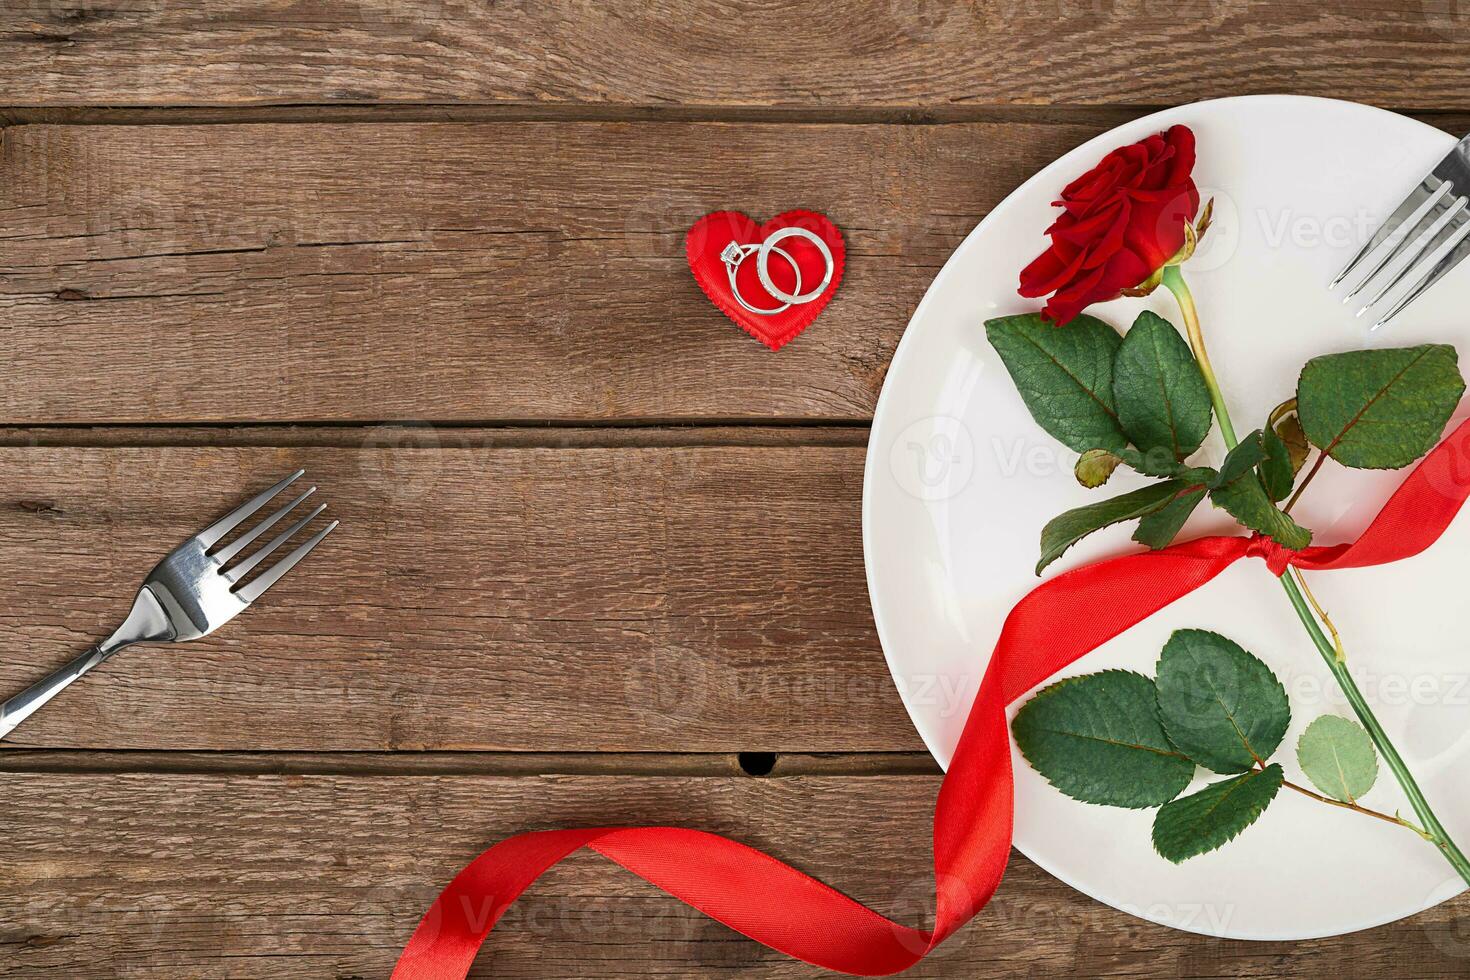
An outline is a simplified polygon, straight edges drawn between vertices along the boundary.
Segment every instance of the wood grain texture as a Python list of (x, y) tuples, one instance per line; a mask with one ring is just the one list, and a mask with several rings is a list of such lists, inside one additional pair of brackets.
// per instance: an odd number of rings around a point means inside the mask
[(890, 680), (874, 634), (862, 568), (859, 509), (862, 447), (483, 449), (432, 448), (433, 429), (396, 448), (368, 429), (359, 448), (5, 448), (0, 459), (0, 690), (19, 690), (112, 629), (148, 568), (177, 543), (275, 476), (302, 465), (342, 527), (259, 605), (204, 641), (128, 651), (69, 690), (5, 741), (11, 747), (188, 749), (630, 751), (921, 751)]
[[(488, 844), (518, 831), (566, 826), (671, 822), (727, 834), (801, 867), (898, 920), (919, 925), (933, 911), (928, 828), (938, 777), (740, 779), (727, 777), (426, 777), (35, 775), (6, 780), (5, 846), (0, 851), (0, 949), (7, 978), (316, 978), (383, 977), (441, 885)], [(1154, 977), (1273, 978), (1283, 976), (1463, 977), (1470, 956), (1465, 897), (1401, 923), (1324, 942), (1246, 943), (1215, 940), (1155, 926), (1087, 899), (1016, 856), (994, 904), (908, 975), (922, 977)], [(507, 914), (476, 964), (475, 977), (731, 976), (781, 978), (828, 975), (784, 958), (697, 914), (600, 858), (581, 854), (548, 873)], [(1231, 909), (1206, 905), (1185, 912), (1228, 922)]]
[(928, 752), (737, 753), (655, 752), (395, 751), (271, 752), (17, 749), (0, 752), (0, 773), (101, 774), (317, 775), (360, 776), (534, 776), (557, 775), (674, 776), (882, 776), (937, 775), (942, 772)]
[(23, 0), (5, 6), (0, 33), (8, 61), (6, 101), (18, 105), (194, 105), (409, 102), (462, 103), (864, 107), (1026, 104), (1171, 104), (1209, 97), (1282, 90), (1416, 108), (1464, 108), (1462, 79), (1470, 65), (1470, 14), (1460, 0), (1342, 0), (1329, 5), (1271, 0), (1187, 0), (1166, 13), (1147, 3), (1074, 0), (836, 0), (826, 3), (774, 0), (734, 4), (713, 0), (640, 0), (478, 3), (459, 0), (313, 0), (214, 3), (203, 0), (105, 0), (84, 4)]
[[(1459, 0), (1191, 1), (1165, 11), (1138, 3), (638, 0), (480, 3), (463, 0), (23, 0), (0, 8), (5, 122), (121, 122), (0, 128), (0, 692), (29, 683), (110, 628), (144, 571), (173, 543), (279, 471), (307, 465), (344, 528), (256, 610), (199, 644), (127, 652), (0, 745), (0, 970), (6, 977), (357, 978), (384, 976), (437, 888), (488, 843), (521, 830), (603, 823), (674, 823), (726, 833), (780, 856), (908, 923), (930, 913), (929, 820), (938, 783), (887, 677), (868, 611), (858, 538), (863, 429), (871, 411), (902, 327), (934, 273), (972, 225), (1027, 176), (1077, 143), (1150, 106), (1282, 89), (1421, 111), (1450, 130), (1463, 129), (1470, 14)], [(1470, 968), (1466, 898), (1391, 927), (1310, 943), (1234, 944), (1171, 931), (1091, 902), (1017, 856), (996, 903), (912, 977), (1464, 977)], [(819, 973), (746, 941), (592, 855), (551, 872), (507, 917), (475, 977), (814, 977)], [(849, 236), (843, 291), (811, 331), (773, 356), (712, 311), (682, 264), (682, 233), (702, 212), (735, 205), (763, 217), (797, 205), (827, 211)], [(772, 779), (741, 777), (738, 750), (781, 752)], [(1220, 924), (1232, 909), (1204, 903), (1185, 912)]]
[[(1095, 133), (1084, 125), (983, 124), (929, 127), (723, 124), (516, 123), (463, 125), (26, 126), (3, 130), (0, 189), (0, 423), (57, 422), (716, 419), (860, 419), (869, 417), (896, 341), (932, 276), (982, 214), (1045, 162)], [(735, 205), (762, 217), (803, 206), (825, 211), (845, 230), (849, 259), (843, 284), (821, 319), (777, 355), (742, 333), (707, 301), (684, 264), (684, 234), (700, 214)]]

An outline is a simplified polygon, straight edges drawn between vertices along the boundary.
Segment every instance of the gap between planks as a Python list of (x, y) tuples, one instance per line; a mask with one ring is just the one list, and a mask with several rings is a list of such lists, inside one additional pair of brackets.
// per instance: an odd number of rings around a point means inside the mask
[(861, 419), (834, 425), (826, 419), (817, 424), (803, 419), (765, 420), (752, 424), (721, 420), (689, 424), (666, 421), (619, 419), (607, 425), (552, 421), (471, 423), (427, 421), (350, 422), (281, 425), (276, 423), (248, 424), (231, 423), (91, 425), (0, 426), (0, 448), (166, 448), (189, 447), (230, 448), (357, 448), (369, 451), (405, 449), (540, 448), (599, 448), (784, 447), (862, 447), (868, 443), (869, 423)]
[(775, 753), (769, 773), (754, 775), (765, 766), (741, 758), (746, 753), (532, 752), (436, 751), (412, 752), (289, 752), (0, 749), (0, 772), (90, 775), (136, 773), (161, 774), (350, 776), (542, 776), (546, 775), (689, 776), (772, 778), (808, 776), (842, 776), (865, 777), (940, 775), (940, 770), (928, 754), (920, 752), (816, 753)]
[[(671, 106), (470, 104), (435, 104), (376, 103), (355, 105), (321, 104), (267, 104), (247, 106), (69, 107), (0, 106), (0, 128), (39, 124), (85, 126), (307, 124), (484, 123), (529, 122), (654, 123), (725, 123), (791, 125), (896, 125), (919, 126), (986, 123), (1023, 123), (1043, 125), (1083, 125), (1105, 130), (1175, 106), (1169, 105), (1083, 106), (1004, 105), (1000, 106), (939, 105), (923, 107), (859, 107), (847, 108), (675, 105)], [(1463, 110), (1416, 110), (1382, 106), (1458, 135), (1470, 130), (1470, 112)]]
[(141, 107), (0, 107), (0, 127), (39, 124), (72, 125), (157, 125), (336, 124), (562, 122), (626, 123), (731, 123), (897, 125), (1022, 122), (1067, 125), (1083, 124), (1115, 126), (1166, 106), (1087, 107), (942, 105), (919, 108), (838, 108), (680, 105), (644, 106), (582, 104), (544, 105), (492, 105), (379, 103), (355, 105), (323, 104), (286, 104), (220, 107), (200, 106)]

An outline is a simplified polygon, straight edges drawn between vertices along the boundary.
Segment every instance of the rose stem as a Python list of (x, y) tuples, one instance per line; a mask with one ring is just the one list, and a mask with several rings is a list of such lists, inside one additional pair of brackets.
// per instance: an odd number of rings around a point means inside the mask
[(1189, 343), (1197, 361), (1208, 389), (1215, 413), (1228, 448), (1233, 449), (1238, 442), (1221, 390), (1208, 357), (1194, 300), (1184, 280), (1179, 266), (1167, 266), (1163, 272), (1162, 283), (1175, 297), (1186, 325)]
[[(1310, 606), (1291, 575), (1283, 575), (1278, 578), (1302, 624), (1346, 696), (1355, 713), (1398, 781), (1425, 830), (1424, 836), (1436, 845), (1463, 879), (1470, 885), (1470, 862), (1455, 844), (1433, 812), (1413, 776), (1369, 706), (1348, 670), (1346, 663), (1313, 616)], [(1188, 339), (1205, 381), (1228, 449), (1233, 449), (1238, 443), (1222, 393), (1208, 359), (1196, 306), (1178, 265), (1164, 269), (1162, 283), (1175, 297), (1186, 325)]]
[(1345, 662), (1346, 656), (1339, 632), (1324, 609), (1308, 586), (1304, 574), (1298, 569), (1292, 567), (1291, 571), (1298, 585), (1310, 604), (1321, 624), (1325, 626), (1331, 635), (1331, 639), (1339, 662)]

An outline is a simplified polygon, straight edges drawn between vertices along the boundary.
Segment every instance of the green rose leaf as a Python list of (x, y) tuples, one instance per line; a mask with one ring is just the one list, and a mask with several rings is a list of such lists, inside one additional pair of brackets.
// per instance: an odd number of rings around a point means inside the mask
[(1174, 460), (1183, 460), (1199, 448), (1211, 427), (1212, 413), (1209, 393), (1192, 352), (1173, 325), (1153, 312), (1140, 313), (1118, 348), (1113, 367), (1113, 390), (1120, 426), (1131, 442), (1144, 452), (1163, 450)]
[(1023, 705), (1012, 722), (1012, 731), (1025, 758), (1045, 779), (1066, 795), (1084, 802), (1132, 808), (1155, 807), (1175, 798), (1189, 784), (1196, 767), (1169, 743), (1160, 721), (1153, 680), (1139, 674), (1121, 670), (1111, 670), (1061, 681), (1040, 691)]
[(1308, 440), (1338, 462), (1350, 467), (1379, 469), (1404, 467), (1427, 452), (1438, 441), (1465, 388), (1457, 366), (1457, 355), (1453, 346), (1436, 344), (1405, 348), (1356, 351), (1317, 357), (1305, 364), (1298, 383), (1297, 412)]
[(1259, 429), (1244, 437), (1234, 449), (1230, 450), (1221, 466), (1216, 484), (1221, 486), (1234, 482), (1247, 474), (1265, 458), (1265, 452), (1262, 442), (1262, 434)]
[(1284, 687), (1264, 663), (1221, 634), (1188, 628), (1174, 632), (1162, 650), (1156, 680), (1160, 710), (1166, 732), (1179, 751), (1207, 769), (1226, 774), (1243, 772), (1268, 759), (1281, 743), (1290, 721), (1290, 709)]
[(1276, 431), (1268, 428), (1261, 434), (1261, 444), (1264, 455), (1258, 467), (1266, 493), (1272, 501), (1281, 501), (1286, 499), (1292, 491), (1297, 468), (1293, 461), (1290, 448)]
[(1145, 452), (1128, 446), (1116, 453), (1121, 462), (1143, 475), (1160, 478), (1176, 478), (1188, 481), (1193, 484), (1213, 484), (1219, 476), (1212, 468), (1191, 466), (1174, 459), (1170, 452), (1158, 448)]
[(1038, 313), (996, 318), (986, 322), (987, 338), (1000, 356), (1034, 420), (1047, 432), (1077, 453), (1095, 449), (1119, 450), (1127, 443), (1118, 420), (1113, 391), (1113, 359), (1123, 340), (1112, 326), (1085, 314), (1060, 327), (1044, 321)]
[(1052, 562), (1083, 537), (1105, 527), (1148, 514), (1164, 506), (1178, 493), (1189, 486), (1182, 481), (1164, 481), (1102, 501), (1067, 511), (1049, 521), (1041, 533), (1041, 556), (1035, 570), (1038, 575)]
[(1213, 504), (1229, 513), (1246, 528), (1265, 534), (1284, 547), (1294, 550), (1300, 550), (1310, 544), (1312, 534), (1276, 507), (1268, 497), (1261, 481), (1252, 472), (1227, 484), (1210, 490), (1210, 498)]
[(1335, 715), (1324, 715), (1311, 723), (1299, 739), (1297, 753), (1299, 765), (1311, 781), (1323, 794), (1342, 802), (1354, 802), (1368, 792), (1375, 783), (1378, 770), (1376, 752), (1369, 734), (1354, 721)]
[(1176, 864), (1189, 858), (1217, 849), (1232, 840), (1255, 821), (1275, 797), (1284, 782), (1284, 772), (1279, 764), (1273, 765), (1212, 784), (1198, 792), (1166, 804), (1156, 813), (1152, 836), (1155, 849), (1162, 857)]
[(1136, 541), (1152, 549), (1162, 549), (1171, 543), (1206, 494), (1206, 489), (1202, 486), (1180, 494), (1162, 508), (1142, 518), (1132, 537)]
[(1123, 461), (1117, 454), (1105, 449), (1092, 449), (1082, 454), (1073, 470), (1080, 485), (1090, 489), (1099, 487), (1106, 483), (1116, 469)]
[(1156, 448), (1145, 451), (1130, 447), (1118, 451), (1120, 460), (1140, 474), (1161, 478), (1171, 478), (1187, 467), (1175, 458), (1171, 451)]

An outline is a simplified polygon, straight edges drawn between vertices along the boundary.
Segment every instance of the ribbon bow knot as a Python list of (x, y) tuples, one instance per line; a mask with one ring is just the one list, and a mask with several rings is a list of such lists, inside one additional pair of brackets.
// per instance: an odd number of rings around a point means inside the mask
[(1268, 536), (1258, 532), (1248, 537), (1244, 555), (1248, 557), (1262, 558), (1269, 569), (1279, 579), (1293, 563), (1300, 551), (1283, 546)]
[(1403, 481), (1365, 531), (1354, 542), (1292, 551), (1262, 535), (1204, 537), (1158, 550), (1130, 553), (1060, 573), (1038, 585), (1013, 607), (1002, 628), (938, 796), (934, 818), (933, 855), (938, 892), (934, 930), (928, 932), (894, 922), (819, 881), (761, 852), (715, 834), (672, 827), (631, 827), (544, 831), (510, 837), (481, 854), (450, 883), (423, 918), (394, 969), (393, 980), (463, 980), (482, 942), (506, 908), (542, 873), (579, 848), (590, 848), (691, 906), (767, 946), (822, 968), (862, 975), (888, 975), (911, 967), (984, 907), (1000, 883), (1012, 846), (1013, 788), (1006, 707), (1076, 660), (1217, 576), (1241, 557), (1260, 557), (1278, 578), (1291, 566), (1310, 571), (1388, 564), (1418, 554), (1442, 536), (1470, 493), (1470, 420), (1446, 437)]

